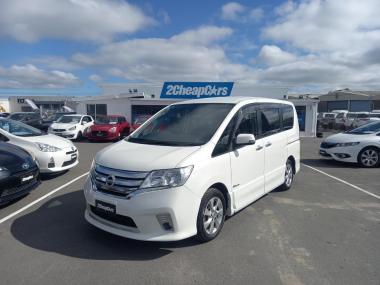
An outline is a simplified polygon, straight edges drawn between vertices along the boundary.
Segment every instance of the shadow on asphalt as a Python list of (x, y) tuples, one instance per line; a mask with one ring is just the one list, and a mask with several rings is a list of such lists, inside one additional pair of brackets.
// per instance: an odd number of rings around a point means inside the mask
[(326, 159), (320, 158), (322, 159), (301, 159), (301, 163), (314, 167), (327, 168), (340, 168), (357, 169), (361, 167), (354, 163), (353, 163), (340, 162), (338, 161)]
[(40, 173), (40, 179), (43, 181), (51, 180), (63, 175), (65, 174), (70, 170), (65, 170), (65, 171), (54, 173)]
[(78, 190), (67, 194), (62, 195), (50, 200), (34, 211), (20, 217), (14, 221), (11, 227), (11, 233), (18, 241), (26, 245), (35, 249), (83, 259), (102, 260), (151, 260), (160, 258), (171, 253), (170, 248), (176, 248), (194, 246), (198, 244), (195, 240), (189, 239), (177, 242), (145, 242), (128, 239), (113, 235), (98, 229), (89, 224), (84, 218), (85, 202), (84, 196), (82, 190)]

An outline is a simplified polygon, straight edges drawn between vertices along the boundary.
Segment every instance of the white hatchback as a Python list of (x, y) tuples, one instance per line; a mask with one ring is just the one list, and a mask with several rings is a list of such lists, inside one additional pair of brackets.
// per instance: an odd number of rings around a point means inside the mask
[(103, 230), (126, 237), (142, 240), (166, 241), (183, 239), (196, 235), (199, 240), (206, 241), (216, 238), (223, 226), (225, 217), (232, 215), (277, 187), (289, 189), (300, 166), (300, 147), (297, 115), (293, 104), (285, 101), (268, 99), (231, 97), (193, 100), (170, 105), (152, 117), (126, 139), (102, 150), (96, 156), (89, 175), (84, 186), (87, 208), (85, 216), (90, 223)]
[(320, 154), (325, 157), (331, 158), (338, 161), (357, 163), (364, 167), (377, 167), (380, 163), (380, 120), (343, 133), (333, 135), (326, 138), (320, 145)]
[(52, 124), (48, 129), (49, 133), (64, 137), (70, 139), (81, 139), (86, 133), (89, 128), (95, 123), (92, 117), (88, 115), (73, 114), (71, 115), (64, 115), (59, 118), (58, 121), (52, 123)]
[(49, 173), (60, 172), (72, 168), (78, 164), (79, 154), (77, 149), (71, 141), (51, 134), (47, 134), (38, 129), (32, 127), (23, 123), (9, 119), (4, 118), (0, 118), (0, 141), (11, 143), (23, 148), (33, 156), (37, 162), (41, 173)]

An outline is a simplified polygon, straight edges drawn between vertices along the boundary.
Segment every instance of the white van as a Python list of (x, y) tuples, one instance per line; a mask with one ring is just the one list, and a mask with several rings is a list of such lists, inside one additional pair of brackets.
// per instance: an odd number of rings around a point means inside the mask
[(117, 235), (135, 239), (161, 241), (180, 240), (196, 235), (199, 240), (206, 241), (216, 238), (223, 226), (225, 216), (230, 216), (237, 212), (277, 187), (288, 189), (292, 186), (293, 178), (300, 168), (300, 152), (299, 129), (296, 111), (292, 103), (285, 101), (260, 98), (232, 97), (191, 100), (168, 106), (151, 118), (124, 140), (100, 151), (96, 156), (84, 187), (87, 206), (85, 213), (87, 221), (99, 228)]

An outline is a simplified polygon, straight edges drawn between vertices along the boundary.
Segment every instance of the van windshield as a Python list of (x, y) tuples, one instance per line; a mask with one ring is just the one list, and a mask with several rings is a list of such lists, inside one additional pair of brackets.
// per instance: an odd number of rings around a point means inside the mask
[(202, 145), (208, 142), (214, 134), (220, 125), (234, 106), (233, 104), (207, 103), (203, 104), (187, 104), (171, 105), (163, 110), (151, 121), (147, 124), (141, 127), (125, 140), (130, 142), (146, 144), (164, 145), (171, 146), (195, 146)]

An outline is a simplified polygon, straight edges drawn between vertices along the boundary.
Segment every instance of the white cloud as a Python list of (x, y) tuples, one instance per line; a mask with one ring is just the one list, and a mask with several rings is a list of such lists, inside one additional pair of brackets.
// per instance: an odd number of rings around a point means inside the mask
[(100, 82), (102, 81), (102, 77), (96, 74), (93, 74), (89, 76), (89, 79), (95, 82)]
[(23, 42), (34, 42), (42, 38), (72, 39), (77, 40), (105, 41), (110, 40), (117, 34), (132, 33), (154, 23), (154, 20), (145, 15), (139, 8), (124, 1), (118, 0), (37, 0), (30, 1), (19, 0), (14, 0), (10, 1), (0, 1), (0, 36), (10, 37)]
[(235, 2), (230, 2), (222, 6), (221, 11), (221, 16), (220, 14), (221, 19), (225, 20), (234, 21), (238, 22), (245, 23), (251, 20), (258, 22), (259, 21), (263, 18), (264, 14), (264, 10), (263, 9), (259, 7), (255, 8), (250, 8), (239, 3)]
[(239, 19), (244, 11), (245, 13), (246, 8), (242, 5), (236, 2), (230, 2), (222, 6), (221, 17), (222, 19), (227, 20), (239, 20)]
[[(257, 58), (258, 62), (265, 63), (268, 67), (261, 69), (259, 73), (259, 81), (264, 82), (269, 82), (277, 84), (286, 84), (294, 86), (297, 90), (301, 90), (300, 86), (312, 86), (324, 89), (330, 89), (337, 86), (361, 89), (380, 89), (380, 84), (378, 77), (380, 70), (380, 20), (378, 16), (380, 12), (380, 6), (378, 0), (369, 0), (357, 1), (353, 0), (341, 1), (327, 0), (323, 1), (315, 0), (305, 0), (297, 3), (290, 0), (275, 9), (275, 13), (280, 16), (276, 22), (263, 29), (263, 39), (273, 40), (277, 45), (263, 46)], [(284, 47), (290, 49), (297, 53), (289, 53)]]
[(259, 53), (258, 58), (259, 62), (261, 62), (267, 65), (277, 65), (286, 63), (291, 62), (296, 60), (296, 56), (288, 52), (284, 51), (280, 48), (278, 46), (272, 45), (264, 45), (261, 49)]
[(68, 60), (64, 57), (60, 56), (39, 56), (41, 57), (31, 58), (28, 61), (33, 64), (49, 68), (49, 69), (53, 69), (66, 70), (64, 71), (70, 70), (74, 70), (80, 68), (80, 66), (72, 61)]
[(231, 28), (212, 26), (203, 26), (195, 30), (188, 30), (181, 33), (172, 37), (171, 39), (173, 42), (177, 42), (181, 44), (185, 43), (190, 44), (200, 44), (207, 45), (211, 43), (230, 36), (233, 32)]
[(339, 1), (331, 0), (322, 1), (316, 0), (310, 0), (308, 1), (303, 1), (295, 7), (284, 9), (280, 9), (282, 16), (277, 24), (270, 26), (265, 29), (263, 34), (267, 38), (288, 43), (296, 47), (312, 51), (350, 51), (354, 49), (361, 50), (365, 50), (371, 47), (380, 45), (380, 6), (378, 0), (364, 0), (360, 1), (354, 0)]
[(279, 6), (275, 8), (275, 13), (278, 15), (282, 16), (291, 12), (295, 9), (296, 5), (292, 0), (288, 0)]
[(231, 62), (218, 42), (224, 40), (232, 33), (231, 29), (221, 27), (209, 26), (205, 26), (194, 30), (190, 30), (174, 36), (170, 38), (154, 38), (129, 40), (117, 43), (105, 44), (93, 54), (77, 54), (73, 56), (73, 60), (81, 65), (100, 66), (104, 68), (112, 75), (125, 78), (131, 80), (137, 80), (151, 82), (161, 82), (167, 80), (232, 80), (247, 81), (251, 82), (255, 80), (255, 75), (252, 69), (245, 65), (235, 64)]
[(60, 88), (76, 86), (80, 84), (80, 80), (76, 76), (71, 73), (56, 70), (48, 71), (40, 69), (33, 65), (28, 64), (26, 65), (13, 65), (9, 68), (5, 68), (0, 66), (0, 87), (3, 88)]

